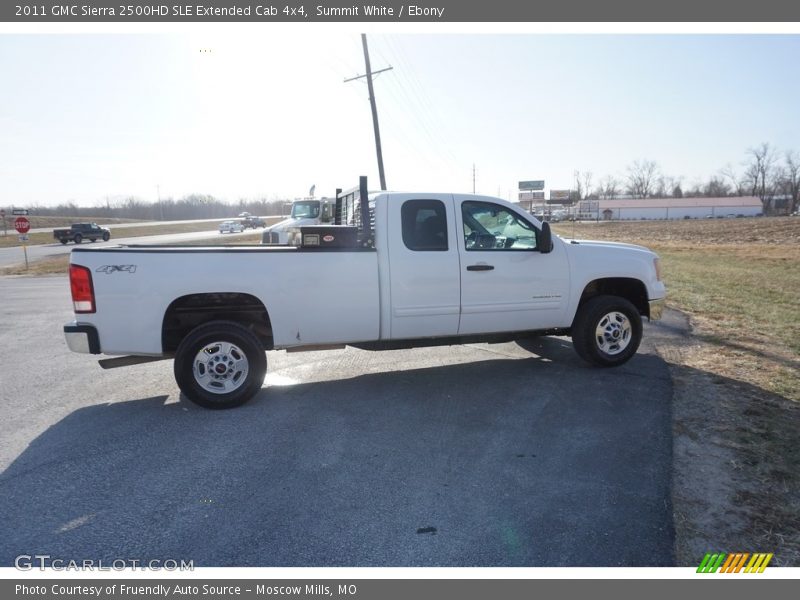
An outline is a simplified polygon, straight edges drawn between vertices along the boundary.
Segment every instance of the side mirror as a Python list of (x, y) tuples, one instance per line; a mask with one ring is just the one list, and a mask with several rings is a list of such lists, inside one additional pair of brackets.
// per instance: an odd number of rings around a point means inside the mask
[(552, 236), (550, 226), (547, 221), (542, 222), (542, 226), (538, 242), (539, 249), (542, 254), (550, 253), (553, 248)]

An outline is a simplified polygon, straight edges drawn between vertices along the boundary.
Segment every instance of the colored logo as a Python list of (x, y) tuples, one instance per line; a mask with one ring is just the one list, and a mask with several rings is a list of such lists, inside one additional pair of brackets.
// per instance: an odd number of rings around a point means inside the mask
[(773, 557), (773, 553), (706, 553), (696, 572), (701, 573), (737, 573), (741, 572), (748, 573), (763, 573), (766, 568)]

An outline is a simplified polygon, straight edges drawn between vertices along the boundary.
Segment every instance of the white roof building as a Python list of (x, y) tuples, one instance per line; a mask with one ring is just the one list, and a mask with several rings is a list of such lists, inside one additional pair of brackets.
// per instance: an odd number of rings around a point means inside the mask
[(761, 200), (754, 196), (742, 196), (740, 197), (700, 197), (591, 200), (578, 202), (577, 210), (582, 218), (593, 218), (601, 220), (610, 220), (675, 219), (738, 216), (754, 216), (763, 212)]

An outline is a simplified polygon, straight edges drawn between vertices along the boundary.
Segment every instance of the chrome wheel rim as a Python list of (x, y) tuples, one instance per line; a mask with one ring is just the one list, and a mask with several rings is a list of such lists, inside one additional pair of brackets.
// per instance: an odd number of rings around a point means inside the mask
[(595, 338), (598, 348), (603, 352), (609, 355), (616, 355), (624, 351), (630, 343), (632, 336), (632, 328), (630, 320), (623, 313), (616, 311), (612, 311), (603, 316), (599, 321), (595, 333)]
[(239, 389), (246, 381), (249, 369), (249, 363), (246, 355), (237, 345), (223, 341), (217, 341), (205, 345), (196, 355), (193, 362), (193, 373), (195, 380), (202, 389), (215, 394), (227, 394)]

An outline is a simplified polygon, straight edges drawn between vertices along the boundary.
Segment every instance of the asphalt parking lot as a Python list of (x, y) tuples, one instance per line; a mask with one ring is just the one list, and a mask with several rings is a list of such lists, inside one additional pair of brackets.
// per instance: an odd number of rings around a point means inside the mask
[(479, 345), (373, 353), (355, 350), (292, 354), (269, 352), (266, 386), (255, 400), (236, 411), (205, 411), (180, 398), (169, 361), (103, 372), (92, 358), (67, 351), (61, 325), (72, 318), (67, 279), (62, 277), (0, 278), (3, 357), (0, 363), (0, 566), (12, 566), (18, 554), (45, 554), (64, 559), (185, 559), (201, 566), (656, 566), (672, 564), (670, 376), (666, 364), (645, 345), (636, 357), (619, 369), (597, 370), (580, 363), (567, 339), (543, 338), (523, 347), (517, 344)]

